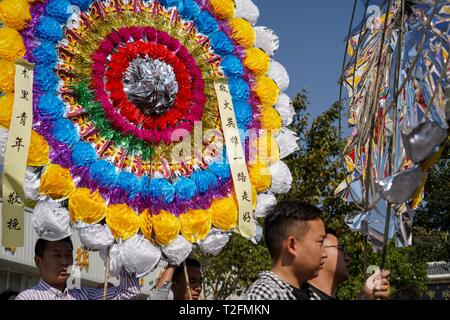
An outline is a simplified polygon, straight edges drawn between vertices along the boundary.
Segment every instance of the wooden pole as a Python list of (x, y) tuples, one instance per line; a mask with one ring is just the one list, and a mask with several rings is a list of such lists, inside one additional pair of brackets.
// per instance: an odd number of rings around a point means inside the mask
[(190, 300), (192, 300), (192, 294), (190, 289), (189, 278), (189, 277), (186, 264), (187, 263), (183, 262), (183, 266), (185, 278), (186, 284), (186, 290), (188, 291), (189, 299)]
[(107, 251), (107, 255), (105, 261), (106, 259), (106, 266), (104, 282), (103, 296), (103, 300), (106, 300), (107, 289), (108, 287), (108, 282), (110, 267), (110, 250), (108, 247)]

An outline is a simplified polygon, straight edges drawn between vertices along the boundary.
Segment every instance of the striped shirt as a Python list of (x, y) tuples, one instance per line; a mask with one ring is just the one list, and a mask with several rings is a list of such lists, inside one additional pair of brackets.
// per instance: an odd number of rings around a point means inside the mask
[[(103, 289), (100, 289), (85, 287), (78, 289), (70, 289), (66, 288), (63, 292), (51, 286), (43, 280), (40, 279), (37, 286), (24, 291), (17, 296), (15, 300), (103, 300)], [(122, 269), (120, 277), (120, 284), (116, 287), (111, 287), (107, 289), (106, 298), (108, 300), (133, 300), (140, 292), (140, 286), (138, 280), (135, 276), (128, 273), (123, 269)]]
[[(246, 299), (249, 300), (314, 300), (320, 300), (320, 297), (311, 289), (309, 285), (304, 286), (300, 289), (297, 289), (285, 282), (277, 275), (271, 271), (263, 271), (256, 281), (249, 289), (246, 294)], [(302, 295), (298, 294), (302, 291)]]

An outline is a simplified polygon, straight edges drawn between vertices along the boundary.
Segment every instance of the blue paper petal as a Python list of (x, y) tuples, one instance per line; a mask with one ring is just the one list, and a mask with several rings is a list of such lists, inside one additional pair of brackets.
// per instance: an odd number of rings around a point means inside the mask
[(196, 194), (197, 190), (195, 182), (191, 179), (184, 177), (180, 177), (174, 184), (175, 191), (179, 199), (183, 201), (187, 201), (192, 199)]
[(177, 7), (179, 11), (181, 11), (179, 7), (181, 3), (182, 6), (182, 1), (180, 0), (160, 0), (160, 2), (165, 8), (176, 7)]
[(92, 146), (91, 144), (83, 142), (79, 142), (75, 144), (74, 144), (72, 148), (72, 159), (73, 163), (77, 166), (87, 166), (95, 162), (98, 158), (97, 154), (95, 150)]
[(33, 50), (33, 57), (37, 64), (43, 65), (46, 66), (54, 66), (56, 63), (58, 59), (55, 48), (55, 44), (48, 42), (43, 42), (41, 45)]
[(65, 108), (64, 104), (58, 97), (53, 94), (48, 93), (41, 96), (38, 101), (37, 107), (41, 116), (44, 118), (57, 119), (63, 117), (65, 112)]
[(221, 64), (223, 71), (228, 78), (237, 77), (242, 76), (244, 72), (244, 68), (242, 64), (240, 59), (234, 55), (230, 54), (231, 55), (226, 55), (223, 59)]
[(175, 193), (173, 185), (168, 181), (164, 179), (154, 178), (156, 179), (151, 179), (150, 185), (151, 193), (152, 197), (162, 200), (166, 203), (171, 203), (173, 202)]
[(218, 177), (222, 178), (223, 180), (227, 180), (230, 178), (231, 174), (231, 170), (229, 164), (222, 162), (214, 162), (209, 165), (209, 170), (215, 174)]
[(233, 78), (229, 80), (229, 84), (231, 95), (232, 93), (233, 100), (242, 100), (247, 101), (250, 96), (250, 89), (246, 81), (245, 81), (241, 78)]
[(92, 4), (93, 0), (70, 0), (70, 1), (73, 5), (77, 5), (82, 11), (84, 11)]
[(202, 11), (195, 22), (196, 27), (199, 32), (209, 36), (213, 33), (219, 30), (219, 25), (215, 18), (212, 15), (206, 11)]
[(217, 31), (210, 36), (210, 40), (213, 48), (215, 52), (221, 55), (225, 55), (230, 53), (234, 51), (234, 47), (232, 42), (225, 33), (221, 31)]
[(46, 92), (56, 92), (58, 85), (59, 80), (51, 68), (43, 66), (37, 66), (35, 70), (34, 79), (34, 81), (37, 86), (41, 91)]
[(253, 115), (252, 109), (250, 105), (245, 101), (241, 100), (233, 100), (233, 104), (235, 112), (237, 123), (238, 121), (238, 127), (241, 129), (246, 129), (249, 124), (251, 123)]
[(180, 10), (181, 13), (184, 19), (191, 20), (196, 20), (200, 13), (200, 9), (198, 5), (195, 0), (183, 0), (183, 10)]
[(126, 191), (130, 194), (130, 198), (134, 198), (136, 196), (137, 192), (139, 189), (139, 181), (137, 177), (133, 174), (128, 172), (121, 172), (119, 175), (117, 182), (117, 186)]
[(99, 160), (92, 164), (89, 170), (92, 178), (100, 183), (103, 187), (113, 187), (115, 184), (118, 177), (115, 167), (110, 163), (103, 160)]
[(36, 29), (37, 34), (43, 41), (57, 42), (61, 40), (63, 36), (63, 34), (61, 26), (57, 21), (49, 17), (45, 16), (43, 16), (39, 21), (37, 26)]
[(55, 139), (68, 145), (72, 145), (79, 141), (79, 137), (77, 129), (74, 126), (70, 120), (64, 119), (59, 119), (54, 122), (54, 124), (52, 132)]
[(208, 170), (204, 171), (197, 171), (192, 174), (191, 178), (195, 181), (197, 188), (197, 189), (200, 194), (204, 194), (208, 192), (208, 191), (217, 187), (218, 183), (217, 177), (211, 172), (211, 171)]
[(67, 19), (72, 15), (67, 10), (71, 4), (66, 0), (50, 0), (47, 5), (45, 11), (47, 15), (53, 18), (61, 24), (66, 23)]

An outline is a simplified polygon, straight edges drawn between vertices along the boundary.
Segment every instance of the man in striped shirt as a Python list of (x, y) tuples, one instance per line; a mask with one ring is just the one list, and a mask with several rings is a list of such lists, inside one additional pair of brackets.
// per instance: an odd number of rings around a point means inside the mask
[[(15, 300), (99, 300), (103, 299), (103, 289), (89, 288), (67, 289), (66, 282), (70, 274), (69, 268), (73, 263), (73, 245), (70, 237), (57, 241), (49, 241), (42, 239), (38, 239), (35, 246), (35, 261), (37, 268), (41, 274), (41, 278), (37, 286), (24, 291), (17, 296)], [(107, 289), (106, 300), (129, 300), (135, 298), (140, 292), (140, 288), (138, 280), (134, 275), (129, 274), (123, 269), (120, 276), (121, 280), (119, 287), (111, 287)]]

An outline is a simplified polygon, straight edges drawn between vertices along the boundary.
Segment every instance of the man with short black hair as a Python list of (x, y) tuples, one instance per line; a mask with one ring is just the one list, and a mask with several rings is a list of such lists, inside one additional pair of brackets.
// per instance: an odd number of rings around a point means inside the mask
[[(35, 264), (41, 275), (41, 278), (37, 286), (24, 291), (17, 296), (15, 300), (101, 300), (103, 297), (103, 290), (94, 288), (67, 289), (66, 282), (70, 274), (69, 268), (73, 265), (73, 245), (69, 236), (58, 241), (50, 241), (42, 239), (38, 239), (35, 246)], [(111, 300), (127, 300), (135, 298), (140, 292), (140, 288), (138, 280), (135, 276), (129, 274), (123, 269), (121, 275), (121, 284), (117, 287), (107, 288), (106, 299)]]
[(323, 246), (325, 231), (320, 209), (310, 204), (295, 200), (280, 202), (271, 208), (265, 219), (264, 228), (265, 241), (272, 259), (272, 267), (270, 271), (261, 272), (259, 279), (249, 288), (245, 296), (249, 300), (315, 300), (320, 298), (308, 287), (306, 281), (316, 277), (326, 257), (326, 252)]
[(203, 278), (200, 264), (196, 259), (188, 258), (185, 262), (189, 280), (189, 284), (190, 296), (187, 287), (183, 264), (178, 266), (177, 265), (169, 264), (157, 283), (156, 288), (152, 289), (149, 296), (149, 300), (169, 300), (170, 293), (172, 292), (174, 300), (198, 300), (202, 291), (202, 286)]

